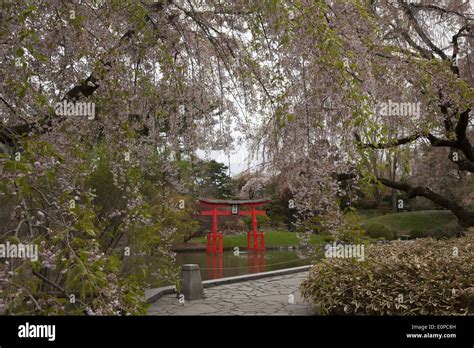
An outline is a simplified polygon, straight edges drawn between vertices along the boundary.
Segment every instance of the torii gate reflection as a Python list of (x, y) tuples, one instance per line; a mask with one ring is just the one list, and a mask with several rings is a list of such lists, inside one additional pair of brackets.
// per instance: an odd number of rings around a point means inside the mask
[[(207, 257), (207, 279), (216, 279), (224, 277), (223, 258), (226, 257), (234, 257), (231, 255), (224, 255), (219, 253), (215, 253), (209, 254), (208, 252)], [(247, 273), (254, 273), (265, 272), (265, 253), (259, 253), (247, 252)], [(236, 274), (232, 274), (228, 276), (232, 276)]]

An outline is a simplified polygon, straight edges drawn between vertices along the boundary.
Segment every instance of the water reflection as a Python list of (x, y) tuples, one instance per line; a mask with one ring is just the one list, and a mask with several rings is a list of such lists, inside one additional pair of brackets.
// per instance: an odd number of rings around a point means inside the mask
[[(224, 251), (223, 254), (208, 254), (205, 252), (181, 252), (176, 255), (176, 266), (180, 267), (184, 264), (198, 264), (201, 270), (201, 276), (203, 280), (215, 279), (276, 270), (306, 265), (311, 263), (312, 257), (309, 257), (307, 250), (298, 250), (286, 248), (279, 249), (267, 249), (264, 253), (258, 252), (257, 253), (244, 251), (236, 254), (232, 251)], [(165, 279), (163, 275), (156, 271), (160, 266), (160, 259), (155, 257), (143, 256), (134, 256), (127, 264), (127, 268), (128, 274), (144, 274), (148, 283), (150, 288), (164, 286), (174, 284)]]
[[(224, 261), (225, 256), (222, 254), (206, 254), (206, 267), (202, 271), (206, 271), (206, 279), (216, 279), (224, 277)], [(259, 252), (255, 253), (251, 252), (249, 253), (240, 253), (246, 256), (247, 262), (247, 267), (246, 272), (244, 272), (243, 267), (234, 267), (233, 270), (242, 269), (239, 273), (254, 273), (265, 272), (265, 253)], [(233, 255), (238, 257), (239, 255)]]
[(223, 270), (223, 255), (221, 254), (207, 254), (207, 264), (206, 262), (207, 279), (213, 279), (222, 278)]
[(236, 254), (232, 251), (224, 251), (223, 254), (208, 254), (205, 252), (186, 252), (178, 253), (176, 257), (176, 262), (178, 266), (189, 263), (194, 264), (198, 264), (201, 270), (201, 275), (203, 280), (222, 278), (254, 273), (277, 270), (287, 268), (295, 267), (309, 264), (310, 260), (305, 253), (292, 249), (285, 248), (280, 250), (267, 250), (263, 253), (259, 252), (255, 253), (252, 250), (250, 253), (244, 252), (240, 252)]
[(265, 253), (248, 253), (247, 256), (247, 261), (248, 273), (253, 273), (264, 272), (265, 270)]

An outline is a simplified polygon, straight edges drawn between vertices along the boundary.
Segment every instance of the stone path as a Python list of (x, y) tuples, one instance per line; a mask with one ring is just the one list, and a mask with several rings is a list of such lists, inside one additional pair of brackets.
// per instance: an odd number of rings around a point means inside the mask
[(300, 282), (308, 276), (308, 272), (301, 272), (292, 274), (259, 279), (211, 287), (204, 289), (205, 299), (186, 301), (182, 306), (178, 300), (176, 294), (163, 296), (150, 306), (148, 315), (310, 315), (312, 312), (309, 304), (303, 302), (299, 289)]

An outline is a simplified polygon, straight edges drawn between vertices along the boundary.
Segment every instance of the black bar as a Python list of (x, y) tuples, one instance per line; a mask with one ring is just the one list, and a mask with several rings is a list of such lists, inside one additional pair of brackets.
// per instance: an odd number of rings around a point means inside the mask
[[(194, 344), (217, 345), (238, 343), (268, 344), (275, 343), (293, 345), (311, 342), (315, 344), (341, 344), (345, 345), (364, 344), (404, 344), (432, 346), (437, 345), (461, 346), (472, 347), (474, 342), (473, 317), (377, 317), (367, 316), (353, 317), (321, 316), (305, 317), (237, 317), (233, 316), (225, 317), (212, 316), (186, 317), (167, 316), (163, 317), (66, 317), (0, 316), (0, 348), (16, 345), (32, 345), (85, 344), (92, 345), (125, 344), (133, 346), (148, 344)], [(28, 323), (32, 325), (55, 325), (55, 340), (51, 342), (46, 338), (18, 338), (19, 326)], [(431, 337), (419, 338), (407, 338), (407, 334), (456, 334), (455, 338), (435, 338)]]

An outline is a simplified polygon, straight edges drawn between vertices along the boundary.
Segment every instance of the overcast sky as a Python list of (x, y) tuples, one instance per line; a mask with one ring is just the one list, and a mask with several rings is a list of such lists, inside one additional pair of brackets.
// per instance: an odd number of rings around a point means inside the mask
[[(248, 160), (247, 158), (249, 154), (245, 143), (241, 144), (234, 143), (235, 150), (230, 152), (230, 175), (235, 176), (248, 168)], [(198, 150), (197, 154), (200, 158), (209, 160), (213, 159), (226, 165), (229, 166), (229, 159), (227, 155), (224, 151), (213, 151), (205, 152), (202, 150)]]

